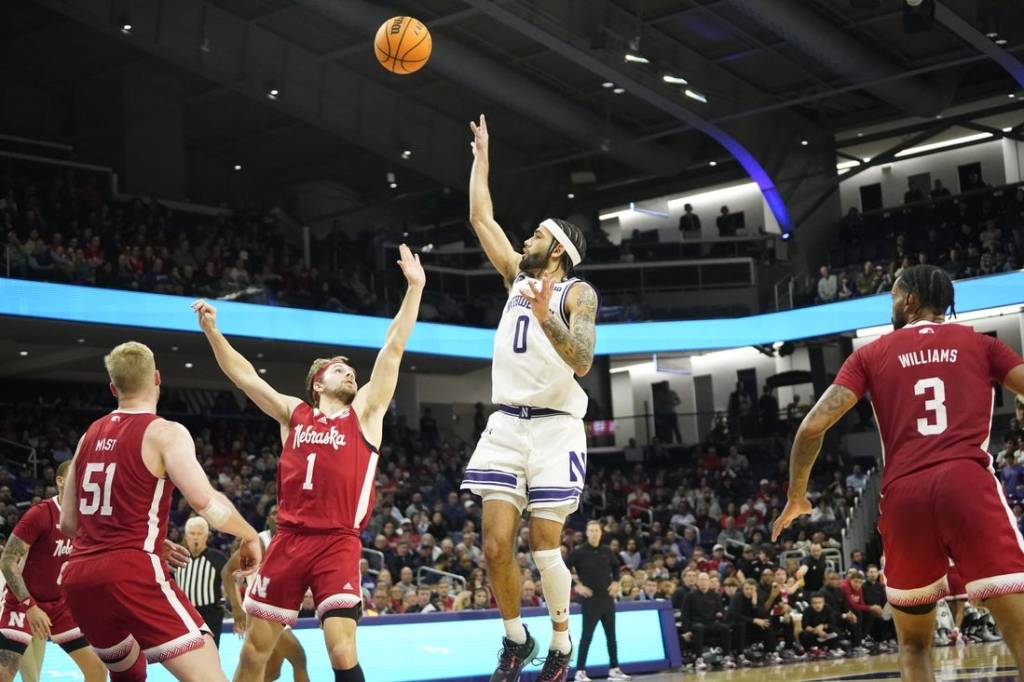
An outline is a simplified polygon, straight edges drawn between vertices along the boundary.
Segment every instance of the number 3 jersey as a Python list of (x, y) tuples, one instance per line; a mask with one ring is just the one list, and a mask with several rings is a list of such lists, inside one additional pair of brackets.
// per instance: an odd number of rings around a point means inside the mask
[(986, 467), (992, 466), (988, 448), (994, 397), (993, 383), (1001, 384), (1010, 370), (1024, 362), (1019, 355), (998, 339), (975, 332), (972, 328), (954, 323), (939, 324), (921, 321), (892, 332), (860, 348), (845, 361), (834, 382), (851, 390), (859, 397), (869, 393), (882, 441), (884, 462), (882, 492), (896, 479), (953, 459), (971, 459)]
[(357, 413), (349, 407), (331, 417), (303, 402), (293, 411), (278, 467), (278, 528), (292, 531), (312, 533), (351, 532), (360, 530), (366, 526), (373, 508), (375, 496), (375, 473), (378, 460), (378, 451), (363, 438)]
[[(523, 292), (529, 293), (529, 283), (533, 282), (539, 287), (540, 281), (521, 272), (513, 282), (495, 335), (492, 370), (492, 403), (554, 409), (582, 418), (586, 411), (588, 400), (586, 394), (576, 381), (573, 370), (560, 356), (533, 315), (530, 302)], [(567, 297), (573, 286), (581, 282), (578, 278), (570, 278), (554, 285), (549, 307), (550, 315), (568, 327)]]
[(160, 417), (150, 412), (115, 411), (92, 423), (83, 437), (74, 463), (74, 475), (78, 504), (78, 528), (73, 541), (72, 561), (88, 556), (124, 549), (135, 549), (159, 555), (167, 532), (168, 516), (174, 487), (170, 479), (153, 477), (142, 460), (143, 437), (148, 426)]

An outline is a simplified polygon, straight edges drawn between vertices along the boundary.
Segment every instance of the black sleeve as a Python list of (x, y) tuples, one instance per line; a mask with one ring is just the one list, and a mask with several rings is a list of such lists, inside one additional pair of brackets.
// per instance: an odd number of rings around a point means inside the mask
[(607, 551), (607, 555), (611, 580), (613, 582), (617, 581), (618, 577), (618, 570), (619, 566), (617, 558), (614, 552), (609, 548)]
[(212, 564), (213, 564), (217, 571), (219, 576), (220, 572), (222, 571), (228, 560), (227, 556), (220, 551), (210, 549), (207, 553), (207, 560)]
[(565, 562), (567, 567), (571, 572), (576, 564), (576, 560), (578, 549), (570, 553), (566, 558)]

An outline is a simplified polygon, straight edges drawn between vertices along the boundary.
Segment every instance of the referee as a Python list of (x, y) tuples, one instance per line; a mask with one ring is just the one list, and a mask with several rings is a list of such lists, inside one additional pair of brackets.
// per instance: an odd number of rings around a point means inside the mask
[(222, 553), (207, 546), (209, 535), (209, 525), (203, 517), (193, 516), (185, 522), (185, 545), (191, 554), (191, 561), (185, 566), (176, 570), (175, 579), (189, 600), (197, 610), (211, 630), (218, 647), (224, 614), (221, 572), (228, 558)]
[(586, 532), (587, 543), (578, 547), (569, 556), (567, 566), (575, 572), (576, 592), (581, 598), (583, 629), (578, 653), (576, 681), (587, 682), (591, 679), (586, 675), (586, 658), (598, 621), (602, 624), (607, 641), (609, 661), (609, 680), (631, 680), (618, 666), (615, 626), (615, 597), (619, 593), (616, 578), (618, 570), (618, 561), (611, 549), (601, 544), (602, 528), (598, 521), (592, 520), (587, 523)]

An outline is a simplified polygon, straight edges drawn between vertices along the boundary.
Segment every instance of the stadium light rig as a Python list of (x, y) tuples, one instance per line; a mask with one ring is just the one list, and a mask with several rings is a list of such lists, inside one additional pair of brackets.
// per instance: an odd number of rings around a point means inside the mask
[(684, 91), (685, 96), (689, 98), (693, 99), (704, 104), (708, 103), (707, 97), (701, 93), (686, 87)]
[(670, 74), (666, 74), (662, 76), (662, 79), (665, 83), (683, 85), (688, 85), (688, 80), (682, 77), (675, 76)]
[(624, 59), (626, 62), (642, 64), (649, 64), (650, 60), (643, 56), (638, 54), (628, 52), (624, 54)]

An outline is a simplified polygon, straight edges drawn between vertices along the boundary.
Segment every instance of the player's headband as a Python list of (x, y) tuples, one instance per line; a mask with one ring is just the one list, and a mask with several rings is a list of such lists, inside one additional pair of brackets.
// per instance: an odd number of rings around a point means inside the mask
[(574, 267), (579, 265), (582, 260), (578, 250), (555, 220), (549, 218), (541, 222), (540, 226), (546, 228), (550, 231), (557, 242), (562, 245), (569, 256), (571, 262)]
[(324, 374), (328, 369), (334, 365), (341, 365), (346, 363), (336, 360), (327, 363), (315, 374), (311, 382), (308, 390), (312, 393), (315, 383), (319, 382)]

